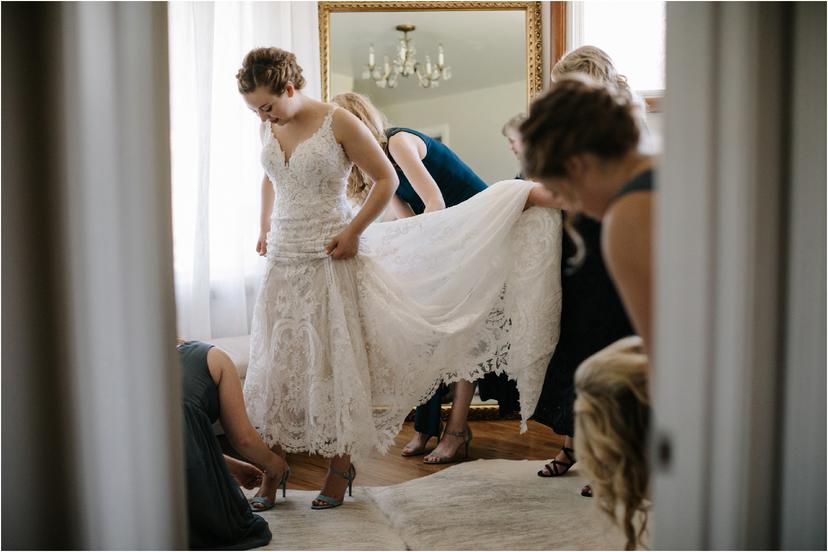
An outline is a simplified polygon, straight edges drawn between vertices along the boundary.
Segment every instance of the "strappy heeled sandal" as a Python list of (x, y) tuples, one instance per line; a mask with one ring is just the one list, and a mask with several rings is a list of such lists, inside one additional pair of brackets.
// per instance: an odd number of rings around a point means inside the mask
[[(249, 499), (248, 502), (254, 512), (260, 512), (268, 510), (275, 506), (275, 494), (273, 501), (264, 496), (255, 496)], [(281, 477), (277, 486), (277, 492), (280, 487), (282, 490), (283, 498), (286, 498), (286, 485), (291, 472), (289, 467), (287, 467)]]
[(573, 449), (565, 446), (561, 449), (569, 461), (569, 462), (560, 461), (556, 459), (553, 459), (544, 466), (548, 472), (548, 474), (542, 470), (537, 471), (537, 475), (541, 477), (554, 477), (561, 476), (568, 472), (569, 470), (576, 462)]
[[(315, 500), (323, 502), (324, 504), (319, 505), (311, 503), (311, 509), (318, 510), (330, 509), (342, 505), (344, 501), (344, 495), (342, 499), (336, 499), (325, 495), (319, 494)], [(348, 496), (352, 496), (352, 488), (353, 482), (356, 476), (356, 470), (353, 464), (351, 464), (346, 474), (330, 466), (330, 472), (347, 480), (348, 482)]]
[(403, 448), (400, 454), (404, 457), (420, 456), (425, 454), (428, 443), (432, 437), (436, 437), (437, 441), (437, 445), (439, 445), (443, 428), (443, 426), (441, 423), (439, 431), (437, 435), (428, 435), (422, 446), (415, 448), (410, 449), (406, 447)]
[[(458, 432), (444, 431), (442, 435), (447, 435), (464, 438), (464, 444), (459, 447), (452, 456), (438, 456), (431, 454), (437, 460), (428, 460), (426, 457), (422, 462), (426, 464), (446, 464), (468, 459), (470, 443), (472, 439), (472, 432), (469, 426), (465, 430)], [(460, 458), (460, 451), (463, 450), (464, 454)]]

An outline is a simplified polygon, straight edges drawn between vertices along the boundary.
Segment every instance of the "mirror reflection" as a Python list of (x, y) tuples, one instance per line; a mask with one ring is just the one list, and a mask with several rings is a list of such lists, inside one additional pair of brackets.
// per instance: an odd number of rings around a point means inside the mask
[(516, 160), (501, 132), (504, 123), (516, 114), (526, 110), (528, 95), (526, 47), (526, 13), (521, 10), (508, 11), (372, 12), (332, 13), (330, 17), (329, 72), (329, 98), (345, 92), (356, 92), (365, 96), (385, 115), (391, 125), (415, 129), (448, 146), (487, 184), (514, 177), (518, 169)]

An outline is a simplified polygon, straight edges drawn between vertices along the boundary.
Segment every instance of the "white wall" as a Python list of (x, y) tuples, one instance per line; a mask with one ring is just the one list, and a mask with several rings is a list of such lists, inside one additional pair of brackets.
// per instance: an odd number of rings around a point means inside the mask
[(331, 73), (330, 74), (330, 99), (340, 93), (345, 92), (353, 91), (354, 87), (354, 77), (351, 75), (346, 75), (339, 73)]
[(381, 107), (392, 125), (409, 127), (418, 130), (427, 127), (449, 125), (450, 147), (485, 181), (490, 184), (505, 179), (513, 178), (518, 171), (518, 163), (501, 132), (502, 125), (515, 114), (526, 110), (526, 83), (521, 81), (465, 93), (438, 97), (432, 99), (386, 106)]

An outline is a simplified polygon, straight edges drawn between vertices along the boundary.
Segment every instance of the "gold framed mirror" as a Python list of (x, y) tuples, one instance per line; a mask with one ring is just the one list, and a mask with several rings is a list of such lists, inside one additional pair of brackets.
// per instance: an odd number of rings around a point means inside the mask
[[(522, 2), (518, 1), (462, 2), (445, 1), (425, 2), (412, 1), (382, 2), (329, 2), (323, 1), (318, 3), (320, 50), (321, 88), (323, 101), (329, 101), (331, 94), (330, 84), (331, 66), (331, 46), (332, 15), (337, 14), (357, 14), (399, 12), (401, 16), (405, 14), (430, 13), (446, 16), (446, 12), (466, 13), (473, 12), (515, 12), (523, 17), (522, 25), (525, 35), (524, 62), (526, 70), (526, 103), (543, 88), (542, 71), (541, 2)], [(481, 38), (487, 39), (496, 38), (489, 36)]]
[(516, 114), (526, 111), (531, 98), (542, 89), (541, 2), (322, 2), (318, 3), (322, 100), (327, 101), (340, 92), (357, 92), (367, 96), (385, 114), (392, 125), (417, 129), (445, 143), (487, 183), (513, 178), (518, 172), (518, 163), (501, 133), (502, 125)]
[[(415, 129), (445, 143), (488, 184), (515, 177), (519, 169), (517, 160), (501, 130), (505, 122), (519, 113), (526, 112), (531, 98), (542, 90), (541, 2), (327, 2), (323, 1), (318, 3), (322, 100), (327, 101), (340, 92), (357, 92), (367, 96), (387, 117), (391, 125)], [(497, 416), (497, 404), (475, 396), (470, 416), (477, 418)]]

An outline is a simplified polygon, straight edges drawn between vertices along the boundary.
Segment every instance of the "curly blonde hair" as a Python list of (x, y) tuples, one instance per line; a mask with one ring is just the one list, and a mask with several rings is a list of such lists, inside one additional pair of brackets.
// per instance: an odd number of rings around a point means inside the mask
[[(574, 405), (575, 419), (575, 450), (591, 481), (599, 508), (621, 526), (625, 533), (627, 550), (635, 549), (646, 530), (648, 507), (649, 465), (648, 458), (648, 439), (650, 420), (650, 404), (648, 394), (648, 362), (641, 338), (633, 336), (618, 341), (588, 358), (578, 368), (575, 375), (576, 400)], [(640, 528), (636, 530), (636, 516), (640, 517)]]
[(611, 58), (606, 52), (595, 46), (587, 45), (573, 50), (562, 57), (553, 67), (550, 74), (553, 82), (567, 75), (574, 74), (586, 74), (599, 83), (616, 85), (621, 90), (632, 93), (626, 77), (618, 72)]
[[(386, 117), (379, 109), (374, 106), (368, 97), (354, 92), (347, 92), (336, 95), (330, 102), (354, 114), (369, 130), (384, 151), (388, 155), (387, 145), (388, 141), (385, 131), (389, 125)], [(365, 201), (373, 183), (369, 176), (360, 169), (354, 165), (350, 174), (346, 193), (348, 198), (356, 204), (361, 204)]]
[(302, 89), (306, 83), (302, 73), (302, 69), (297, 62), (295, 54), (275, 47), (270, 48), (255, 48), (246, 55), (242, 63), (242, 67), (236, 74), (238, 88), (239, 92), (243, 94), (252, 92), (261, 86), (267, 86), (271, 92), (277, 95), (282, 95), (289, 81), (297, 89)]

